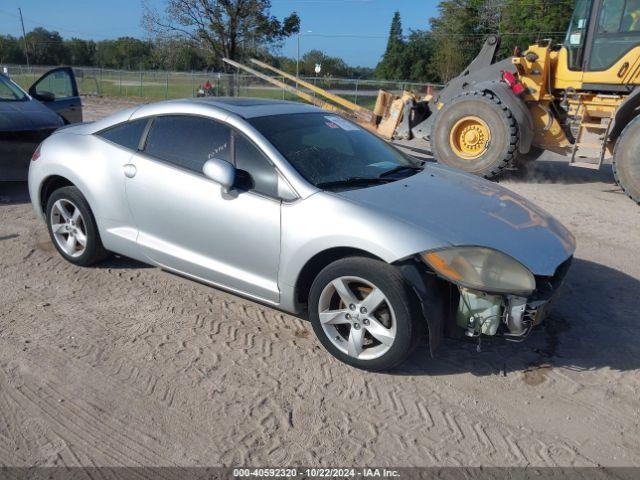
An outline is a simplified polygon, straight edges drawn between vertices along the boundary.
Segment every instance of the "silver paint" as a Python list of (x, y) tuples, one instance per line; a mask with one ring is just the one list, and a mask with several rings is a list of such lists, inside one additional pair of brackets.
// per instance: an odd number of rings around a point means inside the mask
[[(336, 193), (320, 190), (305, 181), (280, 153), (244, 119), (254, 116), (320, 111), (312, 107), (290, 102), (262, 102), (256, 105), (234, 106), (212, 99), (188, 99), (151, 104), (120, 112), (96, 122), (66, 128), (48, 138), (41, 147), (41, 157), (30, 165), (29, 187), (34, 210), (42, 219), (41, 192), (43, 182), (52, 175), (62, 176), (78, 187), (91, 207), (106, 249), (275, 305), (293, 313), (301, 309), (294, 290), (302, 268), (315, 256), (330, 249), (346, 247), (363, 251), (390, 263), (433, 249), (454, 245), (478, 245), (494, 248), (515, 258), (537, 275), (549, 275), (575, 251), (575, 239), (559, 222), (533, 204), (499, 185), (434, 164), (428, 164), (423, 172), (392, 183)], [(108, 142), (92, 133), (130, 119), (175, 113), (200, 115), (226, 122), (249, 137), (275, 165), (280, 175), (280, 190), (288, 194), (280, 201), (249, 192), (225, 191), (221, 185), (201, 175), (182, 170)]]
[(214, 158), (207, 161), (203, 166), (203, 172), (206, 177), (214, 181), (222, 186), (225, 193), (235, 184), (235, 168), (228, 162), (224, 160)]

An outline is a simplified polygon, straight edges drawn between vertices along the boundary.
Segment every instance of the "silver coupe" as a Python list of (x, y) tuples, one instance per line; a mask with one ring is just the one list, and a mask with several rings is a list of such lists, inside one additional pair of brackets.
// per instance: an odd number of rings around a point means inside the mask
[(95, 122), (63, 127), (43, 142), (34, 153), (29, 172), (29, 188), (34, 210), (46, 223), (53, 243), (65, 260), (84, 267), (99, 261), (111, 252), (126, 256), (309, 318), (319, 340), (333, 356), (353, 366), (374, 370), (388, 369), (400, 364), (420, 341), (426, 342), (432, 353), (445, 334), (475, 337), (495, 335), (519, 342), (542, 320), (545, 307), (567, 272), (575, 247), (574, 238), (557, 220), (523, 198), (495, 184), (437, 164), (427, 163), (405, 154), (354, 123), (332, 113), (298, 103), (242, 98), (203, 98), (161, 102), (132, 108)]

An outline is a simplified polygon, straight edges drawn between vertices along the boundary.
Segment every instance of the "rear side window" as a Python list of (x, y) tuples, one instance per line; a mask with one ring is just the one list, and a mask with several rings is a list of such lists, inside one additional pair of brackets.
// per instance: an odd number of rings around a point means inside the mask
[(230, 128), (212, 120), (200, 117), (180, 115), (172, 115), (156, 117), (146, 140), (145, 153), (180, 167), (202, 174), (202, 167), (207, 160), (214, 158), (231, 161), (230, 148)]
[(137, 150), (139, 145), (140, 140), (146, 126), (148, 119), (145, 118), (123, 123), (98, 133), (98, 136), (124, 147), (133, 150)]

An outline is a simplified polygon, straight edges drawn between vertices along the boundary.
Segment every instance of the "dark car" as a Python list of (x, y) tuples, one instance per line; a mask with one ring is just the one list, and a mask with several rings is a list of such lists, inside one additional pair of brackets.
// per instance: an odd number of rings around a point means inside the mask
[(63, 125), (82, 121), (82, 108), (75, 77), (72, 68), (60, 67), (47, 72), (32, 85), (27, 93), (8, 77), (0, 73), (0, 181), (22, 181), (27, 179), (29, 161), (36, 146), (55, 130)]

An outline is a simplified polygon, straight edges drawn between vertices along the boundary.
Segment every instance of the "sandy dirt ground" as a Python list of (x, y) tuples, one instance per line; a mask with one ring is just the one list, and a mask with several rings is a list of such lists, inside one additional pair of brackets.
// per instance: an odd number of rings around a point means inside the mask
[[(253, 302), (123, 258), (113, 258), (94, 268), (79, 268), (67, 263), (55, 252), (43, 225), (35, 220), (24, 184), (0, 184), (0, 465), (124, 465), (185, 466), (189, 465), (456, 466), (640, 466), (640, 330), (637, 307), (640, 296), (640, 209), (615, 186), (610, 168), (597, 172), (574, 169), (552, 157), (544, 157), (523, 173), (511, 175), (501, 182), (556, 215), (577, 237), (578, 246), (574, 265), (546, 323), (522, 345), (487, 340), (478, 354), (474, 343), (445, 342), (433, 360), (422, 347), (398, 371), (382, 374), (362, 372), (339, 363), (321, 348), (307, 322)], [(128, 106), (127, 102), (86, 99), (88, 120)]]

